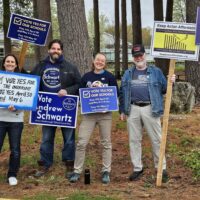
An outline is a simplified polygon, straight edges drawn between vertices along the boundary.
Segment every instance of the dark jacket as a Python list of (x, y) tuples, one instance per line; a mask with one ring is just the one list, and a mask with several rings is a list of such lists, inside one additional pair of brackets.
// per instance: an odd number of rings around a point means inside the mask
[[(71, 95), (78, 95), (78, 91), (80, 86), (81, 80), (81, 76), (76, 66), (72, 64), (64, 59), (63, 59), (61, 63), (59, 64), (60, 68), (60, 73), (61, 89), (66, 89), (67, 93)], [(42, 61), (37, 65), (36, 66), (31, 73), (31, 74), (40, 76), (41, 77), (43, 76), (44, 68), (47, 63), (47, 59), (46, 59)], [(40, 91), (42, 91), (41, 86), (41, 81), (40, 84)]]

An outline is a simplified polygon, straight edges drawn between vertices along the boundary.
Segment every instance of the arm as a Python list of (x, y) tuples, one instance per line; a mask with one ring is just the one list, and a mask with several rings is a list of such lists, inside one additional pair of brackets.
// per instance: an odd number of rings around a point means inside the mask
[(81, 76), (77, 68), (75, 66), (73, 71), (74, 73), (73, 78), (75, 79), (73, 80), (74, 84), (68, 87), (66, 87), (67, 94), (71, 94), (74, 95), (78, 94), (78, 91), (80, 87), (81, 81)]

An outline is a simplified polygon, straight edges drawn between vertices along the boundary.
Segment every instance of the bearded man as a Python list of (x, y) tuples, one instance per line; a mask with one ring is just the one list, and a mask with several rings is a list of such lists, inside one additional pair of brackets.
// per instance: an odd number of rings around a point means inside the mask
[[(76, 66), (64, 59), (63, 52), (63, 45), (61, 41), (57, 39), (50, 41), (48, 48), (48, 54), (47, 58), (39, 63), (33, 70), (31, 74), (37, 75), (41, 77), (40, 87), (40, 91), (48, 92), (52, 93), (56, 93), (60, 96), (70, 95), (74, 95), (78, 94), (78, 89), (79, 91), (81, 77), (79, 72)], [(46, 125), (42, 127), (42, 140), (40, 148), (40, 160), (38, 161), (39, 169), (35, 174), (35, 177), (40, 177), (48, 172), (53, 163), (54, 145), (55, 132), (57, 127), (53, 126), (46, 126)], [(69, 174), (73, 169), (75, 154), (75, 130), (72, 128), (67, 128), (61, 127), (63, 139), (62, 160), (65, 164), (67, 169), (67, 174)]]
[[(121, 120), (127, 120), (127, 127), (129, 135), (129, 139), (130, 153), (131, 159), (133, 166), (133, 171), (129, 177), (129, 181), (135, 181), (140, 179), (143, 174), (142, 151), (141, 142), (142, 144), (142, 131), (143, 127), (146, 129), (147, 133), (151, 140), (153, 152), (154, 166), (156, 171), (157, 171), (159, 159), (159, 152), (161, 140), (161, 126), (160, 117), (163, 113), (163, 96), (166, 92), (167, 84), (165, 77), (160, 69), (152, 65), (147, 64), (144, 46), (140, 44), (135, 44), (132, 49), (132, 53), (134, 66), (127, 70), (125, 72), (122, 78), (120, 90), (119, 95), (119, 99), (120, 105), (119, 107)], [(168, 178), (168, 175), (166, 169), (166, 160), (164, 157), (163, 164), (163, 181), (166, 182)], [(175, 74), (170, 79), (173, 83), (175, 80)]]

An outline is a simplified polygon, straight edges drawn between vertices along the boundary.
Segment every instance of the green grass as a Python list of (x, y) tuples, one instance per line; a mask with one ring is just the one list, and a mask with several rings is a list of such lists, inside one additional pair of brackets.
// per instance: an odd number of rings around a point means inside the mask
[(31, 197), (24, 197), (23, 200), (56, 200), (57, 198), (49, 194), (44, 194), (46, 193), (42, 194), (39, 194), (35, 196)]
[(29, 166), (36, 167), (38, 166), (37, 161), (39, 157), (39, 150), (35, 153), (37, 154), (31, 155), (33, 154), (22, 154), (21, 159), (21, 163), (20, 161), (21, 165), (22, 166), (27, 166), (27, 165)]
[(89, 168), (96, 166), (96, 159), (95, 158), (90, 156), (91, 155), (86, 155), (85, 164), (86, 167)]
[(184, 161), (185, 166), (189, 167), (192, 170), (193, 174), (195, 180), (200, 180), (200, 149), (195, 149), (186, 154), (182, 156), (182, 160)]
[(179, 153), (180, 150), (177, 144), (171, 143), (167, 146), (169, 147), (167, 148), (169, 153), (174, 154), (175, 154), (175, 155)]
[(8, 140), (8, 136), (7, 134), (4, 140), (4, 143), (2, 148), (2, 152), (10, 150), (9, 149), (9, 144)]
[(24, 197), (23, 200), (60, 200), (58, 199), (66, 200), (64, 199), (69, 200), (117, 200), (117, 198), (113, 198), (108, 196), (102, 196), (104, 195), (98, 196), (100, 195), (96, 196), (85, 193), (75, 193), (65, 197), (57, 198), (55, 196), (48, 193), (49, 194), (45, 193), (42, 193), (44, 194), (39, 194), (35, 196), (31, 197)]
[(172, 133), (173, 131), (173, 134), (177, 135), (181, 135), (186, 132), (185, 131), (185, 130), (178, 128), (173, 128)]

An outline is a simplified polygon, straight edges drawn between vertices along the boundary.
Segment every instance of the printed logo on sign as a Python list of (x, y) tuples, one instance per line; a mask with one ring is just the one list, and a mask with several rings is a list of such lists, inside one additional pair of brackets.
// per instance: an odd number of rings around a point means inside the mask
[(22, 19), (21, 19), (17, 17), (15, 17), (14, 20), (14, 24), (19, 25), (19, 27), (22, 23)]
[(76, 105), (76, 104), (75, 100), (71, 98), (68, 98), (64, 100), (62, 104), (65, 109), (67, 110), (71, 110), (75, 109)]
[(90, 91), (83, 91), (83, 98), (90, 98)]

